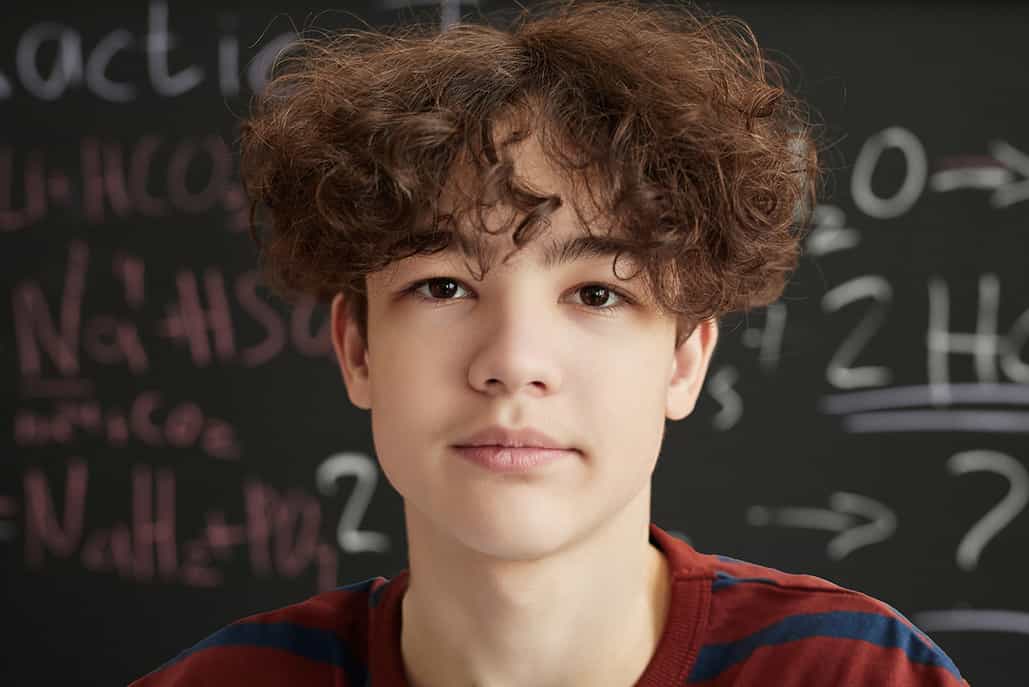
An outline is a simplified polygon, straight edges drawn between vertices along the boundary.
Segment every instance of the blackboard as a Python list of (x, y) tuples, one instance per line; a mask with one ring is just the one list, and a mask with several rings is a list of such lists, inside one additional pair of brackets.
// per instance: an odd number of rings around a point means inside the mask
[[(375, 463), (368, 416), (350, 405), (331, 354), (324, 306), (307, 300), (288, 308), (258, 282), (235, 158), (238, 120), (273, 57), (300, 30), (355, 25), (347, 14), (279, 3), (231, 4), (152, 1), (122, 8), (55, 2), (7, 8), (0, 30), (0, 255), (5, 297), (0, 300), (0, 379), (4, 402), (0, 470), (0, 547), (7, 635), (0, 670), (2, 684), (125, 684), (235, 618), (291, 603), (340, 584), (396, 573), (406, 565), (401, 503)], [(883, 599), (930, 633), (976, 687), (1023, 685), (1028, 679), (1018, 657), (1029, 641), (1029, 593), (1026, 589), (1029, 482), (1029, 139), (1026, 132), (1029, 10), (1010, 3), (894, 6), (886, 3), (724, 3), (711, 6), (748, 20), (763, 45), (790, 65), (794, 84), (824, 121), (830, 175), (801, 264), (782, 299), (765, 309), (728, 318), (695, 415), (669, 427), (654, 480), (653, 521), (705, 551), (819, 576)], [(486, 13), (514, 3), (383, 3), (346, 7), (372, 25)]]

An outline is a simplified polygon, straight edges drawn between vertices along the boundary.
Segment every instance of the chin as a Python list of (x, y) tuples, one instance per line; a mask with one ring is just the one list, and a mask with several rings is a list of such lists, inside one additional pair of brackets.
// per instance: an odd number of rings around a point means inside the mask
[(511, 521), (490, 525), (481, 524), (471, 527), (462, 526), (454, 535), (464, 546), (486, 556), (509, 561), (530, 561), (549, 555), (566, 544), (564, 530), (551, 523), (534, 523), (530, 525)]

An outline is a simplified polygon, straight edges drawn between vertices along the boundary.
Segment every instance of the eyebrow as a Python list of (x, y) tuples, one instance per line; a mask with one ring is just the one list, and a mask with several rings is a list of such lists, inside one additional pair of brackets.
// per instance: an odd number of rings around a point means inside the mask
[[(542, 256), (543, 266), (548, 269), (573, 262), (581, 258), (610, 257), (616, 256), (619, 252), (626, 253), (626, 246), (624, 241), (613, 240), (606, 237), (591, 235), (585, 235), (567, 239), (561, 242), (549, 240), (545, 243)], [(460, 252), (466, 257), (473, 257), (473, 251), (472, 244), (459, 234), (453, 243), (447, 248), (447, 252)], [(491, 253), (490, 258), (496, 257)]]

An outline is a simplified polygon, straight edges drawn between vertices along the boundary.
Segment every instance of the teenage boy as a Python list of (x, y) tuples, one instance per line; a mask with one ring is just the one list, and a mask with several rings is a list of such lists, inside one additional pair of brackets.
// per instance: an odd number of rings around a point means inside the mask
[(797, 260), (799, 233), (819, 172), (807, 122), (742, 23), (674, 6), (572, 2), (520, 22), (507, 31), (465, 23), (440, 34), (353, 32), (284, 61), (243, 130), (243, 175), (254, 203), (269, 212), (273, 232), (262, 245), (267, 276), (285, 292), (313, 293), (331, 303), (332, 340), (350, 402), (369, 411), (376, 453), (384, 473), (403, 498), (409, 567), (391, 579), (376, 577), (233, 623), (135, 683), (138, 687), (305, 685), (411, 687), (932, 686), (968, 685), (942, 650), (889, 605), (827, 581), (700, 552), (650, 522), (651, 482), (667, 420), (683, 419), (693, 411), (717, 340), (720, 315), (775, 301)]

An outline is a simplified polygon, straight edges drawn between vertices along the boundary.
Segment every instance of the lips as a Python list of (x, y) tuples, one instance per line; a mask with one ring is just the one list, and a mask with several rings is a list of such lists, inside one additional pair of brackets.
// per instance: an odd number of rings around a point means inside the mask
[(574, 448), (552, 437), (541, 430), (532, 427), (508, 428), (497, 425), (491, 425), (457, 442), (455, 447), (503, 447), (515, 449), (533, 449), (575, 450)]
[(464, 447), (455, 447), (455, 451), (463, 458), (487, 470), (498, 473), (523, 473), (536, 469), (564, 458), (574, 457), (578, 455), (574, 450), (570, 450), (524, 447), (520, 448), (497, 446), (468, 446)]

